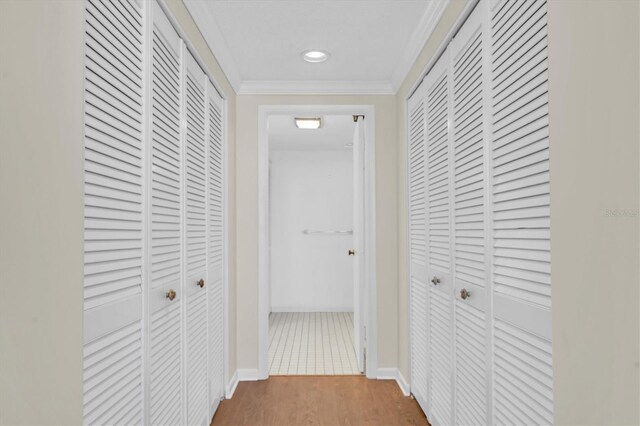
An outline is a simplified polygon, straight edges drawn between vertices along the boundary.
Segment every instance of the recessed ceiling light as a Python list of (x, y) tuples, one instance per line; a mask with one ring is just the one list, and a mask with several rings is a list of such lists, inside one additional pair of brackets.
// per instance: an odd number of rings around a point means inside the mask
[(296, 117), (295, 119), (295, 123), (298, 128), (303, 129), (317, 129), (321, 127), (321, 119), (320, 117), (310, 118), (302, 118)]
[(330, 56), (329, 52), (318, 50), (309, 50), (301, 53), (302, 57), (305, 61), (313, 63), (318, 63), (326, 61)]

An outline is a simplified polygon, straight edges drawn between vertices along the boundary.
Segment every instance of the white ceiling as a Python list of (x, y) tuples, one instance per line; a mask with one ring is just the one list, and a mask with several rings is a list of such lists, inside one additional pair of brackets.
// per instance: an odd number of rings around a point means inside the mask
[[(295, 125), (294, 116), (288, 115), (269, 116), (268, 129), (269, 145), (270, 149), (280, 151), (303, 150), (307, 151), (324, 150), (337, 150), (346, 151), (353, 148), (345, 147), (346, 144), (352, 144), (355, 128), (355, 124), (351, 115), (326, 115), (322, 116), (322, 128), (313, 130), (307, 129), (298, 129)], [(307, 115), (300, 115), (300, 117), (307, 117)]]
[[(186, 0), (187, 7), (236, 91), (241, 94), (260, 93), (285, 93), (395, 94), (449, 0)], [(311, 48), (330, 52), (331, 58), (323, 63), (313, 64), (302, 61), (300, 53)]]

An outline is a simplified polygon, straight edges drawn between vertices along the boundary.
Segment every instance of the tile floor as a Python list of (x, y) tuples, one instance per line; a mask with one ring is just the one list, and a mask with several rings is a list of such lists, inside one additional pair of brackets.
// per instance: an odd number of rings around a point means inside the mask
[(310, 313), (273, 313), (269, 315), (269, 375), (347, 375), (360, 374), (357, 367), (354, 344), (353, 329), (353, 313), (336, 312)]

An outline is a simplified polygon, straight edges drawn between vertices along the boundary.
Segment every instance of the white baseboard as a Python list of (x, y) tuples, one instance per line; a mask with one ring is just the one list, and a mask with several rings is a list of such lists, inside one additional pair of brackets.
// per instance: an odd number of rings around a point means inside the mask
[(377, 368), (377, 379), (382, 380), (395, 380), (398, 385), (404, 396), (410, 396), (410, 387), (408, 383), (400, 371), (396, 368)]
[(238, 380), (241, 381), (256, 381), (260, 379), (259, 373), (258, 369), (238, 369), (237, 372)]
[(397, 383), (403, 393), (404, 396), (410, 396), (410, 386), (408, 382), (402, 374), (398, 368), (398, 370), (396, 380)]
[(238, 372), (236, 370), (232, 376), (227, 385), (225, 391), (225, 398), (227, 399), (231, 399), (236, 389), (239, 382), (238, 376)]
[(378, 368), (376, 378), (380, 380), (395, 380), (397, 376), (397, 368)]

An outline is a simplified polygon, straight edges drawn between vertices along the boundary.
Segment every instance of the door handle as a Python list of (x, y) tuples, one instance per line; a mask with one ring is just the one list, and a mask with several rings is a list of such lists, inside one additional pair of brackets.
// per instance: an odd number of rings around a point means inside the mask
[(355, 250), (351, 249), (349, 250), (348, 251), (348, 255), (351, 256), (355, 256)]
[(204, 279), (201, 278), (197, 283), (197, 284), (200, 288), (204, 288), (205, 284), (205, 283)]
[(470, 297), (471, 297), (471, 292), (469, 292), (466, 288), (462, 288), (460, 292), (460, 297), (464, 300), (465, 300)]
[(441, 282), (440, 278), (439, 278), (436, 276), (434, 276), (431, 280), (431, 283), (432, 281), (433, 285), (437, 285)]
[(166, 294), (166, 298), (172, 301), (176, 298), (177, 294), (175, 290), (174, 289), (170, 289)]

